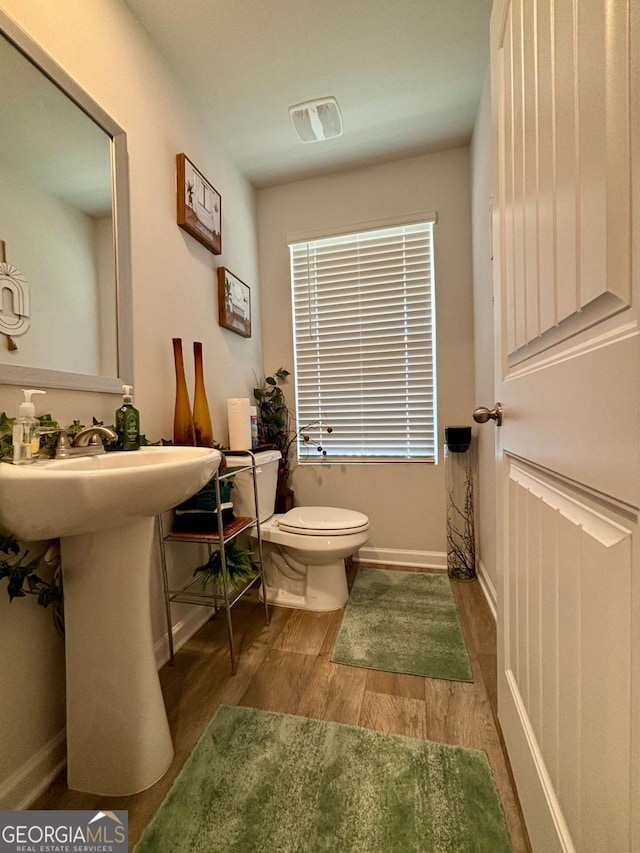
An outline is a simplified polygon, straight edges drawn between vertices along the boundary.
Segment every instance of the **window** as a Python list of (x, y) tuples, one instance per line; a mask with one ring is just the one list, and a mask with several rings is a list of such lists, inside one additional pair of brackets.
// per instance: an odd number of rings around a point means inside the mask
[[(293, 295), (297, 419), (300, 424), (318, 422), (318, 428), (306, 432), (313, 441), (298, 440), (298, 454), (301, 462), (315, 461), (319, 454), (314, 441), (326, 449), (332, 460), (368, 462), (393, 461), (435, 461), (436, 453), (434, 310), (432, 244), (433, 221), (293, 243), (290, 247)], [(328, 425), (333, 429), (329, 436), (324, 428)]]

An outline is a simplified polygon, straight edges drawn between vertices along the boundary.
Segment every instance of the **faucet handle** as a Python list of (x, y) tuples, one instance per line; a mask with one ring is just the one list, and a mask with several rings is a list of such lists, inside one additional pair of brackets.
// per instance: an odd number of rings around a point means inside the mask
[(53, 454), (57, 458), (63, 458), (71, 456), (71, 443), (68, 437), (66, 428), (47, 428), (49, 427), (40, 429), (40, 435), (58, 435)]

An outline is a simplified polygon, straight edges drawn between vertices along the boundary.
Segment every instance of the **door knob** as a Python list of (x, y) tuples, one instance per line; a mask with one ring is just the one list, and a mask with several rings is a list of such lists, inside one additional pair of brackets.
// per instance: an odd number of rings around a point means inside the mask
[(496, 421), (496, 426), (500, 427), (502, 423), (502, 419), (503, 411), (502, 404), (497, 402), (492, 410), (485, 407), (476, 408), (473, 414), (474, 420), (478, 423), (485, 423), (490, 419)]

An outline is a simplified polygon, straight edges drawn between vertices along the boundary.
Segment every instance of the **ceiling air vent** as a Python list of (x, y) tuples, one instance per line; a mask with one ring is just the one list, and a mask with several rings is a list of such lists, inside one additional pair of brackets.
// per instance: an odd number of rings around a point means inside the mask
[(290, 106), (289, 111), (292, 122), (298, 136), (303, 143), (320, 141), (342, 135), (342, 119), (336, 99), (332, 97), (326, 97)]

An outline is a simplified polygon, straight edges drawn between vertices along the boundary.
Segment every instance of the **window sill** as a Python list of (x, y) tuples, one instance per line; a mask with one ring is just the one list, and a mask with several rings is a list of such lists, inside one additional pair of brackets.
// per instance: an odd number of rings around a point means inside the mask
[(431, 457), (427, 458), (372, 457), (364, 458), (328, 456), (321, 460), (313, 458), (307, 460), (303, 459), (298, 460), (299, 466), (304, 467), (311, 466), (318, 467), (330, 465), (350, 465), (405, 464), (429, 464), (433, 465), (437, 464), (437, 460)]

